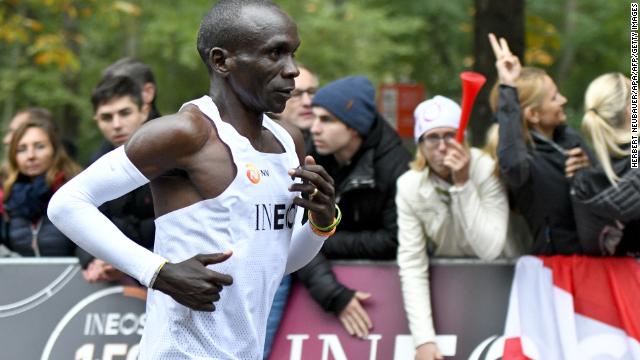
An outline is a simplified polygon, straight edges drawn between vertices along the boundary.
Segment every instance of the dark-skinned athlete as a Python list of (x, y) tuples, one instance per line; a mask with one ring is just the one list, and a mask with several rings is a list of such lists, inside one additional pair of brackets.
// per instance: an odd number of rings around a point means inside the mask
[[(268, 119), (264, 112), (282, 112), (294, 88), (294, 79), (299, 73), (293, 58), (300, 43), (296, 25), (288, 15), (269, 1), (222, 0), (204, 17), (199, 30), (197, 48), (209, 72), (210, 95), (186, 103), (179, 112), (147, 123), (134, 133), (126, 144), (105, 155), (57, 192), (49, 208), (50, 219), (70, 238), (95, 256), (105, 260), (150, 288), (147, 300), (147, 319), (140, 347), (140, 359), (261, 359), (266, 321), (274, 293), (283, 275), (296, 270), (313, 258), (337, 224), (333, 180), (311, 157), (303, 158), (303, 138), (298, 130)], [(97, 206), (150, 182), (156, 217), (155, 252), (144, 249), (126, 237), (97, 210)], [(303, 211), (309, 211), (310, 221), (301, 224)]]

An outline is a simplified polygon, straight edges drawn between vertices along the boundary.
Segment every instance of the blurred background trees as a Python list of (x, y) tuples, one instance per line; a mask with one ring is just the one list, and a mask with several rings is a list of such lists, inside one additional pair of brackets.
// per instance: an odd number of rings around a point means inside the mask
[[(495, 31), (510, 40), (525, 64), (546, 68), (569, 100), (566, 110), (573, 124), (579, 121), (584, 90), (590, 81), (599, 74), (611, 71), (629, 72), (629, 2), (603, 0), (540, 0), (527, 2), (516, 0), (450, 0), (446, 1), (384, 0), (276, 0), (297, 22), (303, 43), (298, 53), (299, 60), (318, 73), (322, 84), (349, 74), (365, 74), (376, 83), (419, 82), (425, 85), (428, 97), (438, 94), (460, 99), (459, 72), (473, 68), (486, 74), (490, 80), (485, 91), (491, 87), (495, 78), (492, 58), (482, 32)], [(64, 133), (76, 139), (83, 161), (97, 145), (100, 136), (93, 122), (89, 96), (104, 67), (123, 56), (134, 56), (149, 64), (155, 72), (159, 90), (159, 108), (164, 113), (174, 112), (184, 101), (200, 96), (208, 90), (208, 80), (195, 48), (195, 39), (200, 20), (212, 4), (211, 0), (193, 0), (181, 2), (165, 0), (0, 0), (0, 119), (4, 128), (14, 112), (32, 104), (52, 109)], [(484, 99), (480, 99), (472, 123), (472, 142), (480, 143), (491, 118)]]

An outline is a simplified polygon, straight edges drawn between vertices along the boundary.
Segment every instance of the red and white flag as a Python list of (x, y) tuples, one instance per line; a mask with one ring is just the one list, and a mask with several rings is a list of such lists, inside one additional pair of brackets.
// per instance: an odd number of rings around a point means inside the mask
[(596, 258), (580, 256), (559, 256), (543, 257), (525, 256), (518, 260), (512, 286), (505, 330), (504, 360), (523, 359), (640, 359), (640, 264), (635, 258)]

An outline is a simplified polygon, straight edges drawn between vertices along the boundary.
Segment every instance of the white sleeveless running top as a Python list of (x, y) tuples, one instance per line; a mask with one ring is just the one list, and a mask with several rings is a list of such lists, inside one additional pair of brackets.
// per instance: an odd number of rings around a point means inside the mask
[(213, 270), (233, 276), (233, 285), (224, 288), (213, 312), (197, 312), (181, 305), (164, 293), (149, 289), (147, 304), (147, 318), (140, 349), (139, 359), (262, 359), (266, 322), (275, 292), (284, 273), (296, 210), (292, 200), (298, 193), (289, 192), (288, 187), (294, 182), (287, 171), (300, 165), (293, 140), (286, 130), (265, 116), (262, 125), (270, 131), (285, 149), (283, 154), (262, 153), (255, 150), (247, 139), (239, 134), (231, 125), (221, 120), (217, 109), (209, 95), (185, 104), (195, 104), (214, 124), (219, 137), (229, 148), (238, 173), (227, 189), (216, 198), (204, 200), (161, 216), (155, 220), (156, 227), (154, 252), (173, 262), (180, 262), (200, 253), (219, 253), (231, 248), (234, 254), (225, 262), (208, 266)]

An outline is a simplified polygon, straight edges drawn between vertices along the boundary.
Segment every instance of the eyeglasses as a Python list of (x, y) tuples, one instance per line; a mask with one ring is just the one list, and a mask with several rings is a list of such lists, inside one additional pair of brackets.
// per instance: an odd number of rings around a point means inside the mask
[(294, 89), (291, 93), (291, 99), (295, 99), (297, 100), (301, 99), (304, 94), (306, 93), (309, 97), (313, 97), (317, 91), (317, 89), (312, 87), (311, 88), (303, 89)]
[(443, 135), (436, 134), (424, 135), (420, 137), (419, 142), (423, 142), (429, 147), (433, 148), (438, 147), (441, 141), (444, 140), (445, 144), (446, 144), (452, 141), (455, 137), (455, 133), (447, 133)]

